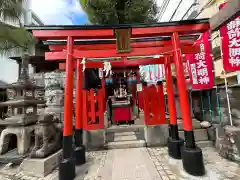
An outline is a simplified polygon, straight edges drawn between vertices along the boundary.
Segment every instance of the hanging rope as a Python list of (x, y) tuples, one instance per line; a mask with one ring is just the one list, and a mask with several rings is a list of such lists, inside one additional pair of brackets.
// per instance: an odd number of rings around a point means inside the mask
[(220, 106), (220, 99), (219, 101), (220, 96), (219, 91), (217, 85), (216, 88), (216, 98), (218, 111), (219, 123), (221, 126), (222, 124), (222, 116)]
[(107, 76), (109, 75), (107, 74), (112, 75), (112, 67), (110, 62), (106, 62), (106, 61), (103, 63), (104, 65), (103, 71), (105, 72), (105, 76)]
[(82, 66), (83, 64), (82, 71), (83, 72), (84, 72), (86, 67), (85, 62), (86, 64), (86, 58), (83, 58), (81, 62)]
[(213, 119), (212, 114), (212, 112), (211, 105), (212, 107), (211, 102), (211, 98), (210, 91), (209, 89), (207, 93), (208, 95), (208, 103), (209, 107), (208, 110), (209, 108), (210, 117), (210, 121), (212, 121), (212, 117)]
[(201, 90), (200, 95), (201, 106), (202, 112), (202, 120), (204, 120), (205, 112), (204, 108), (204, 104), (202, 95), (202, 91)]

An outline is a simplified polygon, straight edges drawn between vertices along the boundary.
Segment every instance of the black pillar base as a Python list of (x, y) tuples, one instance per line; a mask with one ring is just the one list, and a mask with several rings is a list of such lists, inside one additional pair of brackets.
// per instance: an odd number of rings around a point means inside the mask
[(181, 149), (184, 144), (184, 140), (180, 138), (178, 139), (174, 139), (171, 137), (169, 137), (168, 140), (168, 152), (169, 156), (175, 159), (181, 159)]
[(68, 135), (70, 136), (63, 136), (63, 159), (60, 163), (59, 166), (59, 180), (73, 180), (75, 177), (76, 176), (75, 171), (75, 152), (73, 150), (73, 140), (72, 135)]
[(195, 148), (189, 148), (185, 146), (183, 146), (182, 149), (182, 161), (184, 170), (188, 173), (194, 176), (203, 176), (205, 173), (205, 169), (203, 159), (202, 151), (199, 147), (195, 146)]
[(74, 131), (75, 145), (78, 147), (82, 146), (83, 142), (83, 129), (75, 129)]
[(59, 167), (59, 180), (74, 180), (75, 176), (76, 176), (75, 171), (75, 162), (74, 158), (69, 158), (71, 159), (64, 159), (60, 162)]
[(75, 150), (73, 151), (75, 151), (76, 165), (80, 165), (85, 164), (86, 160), (85, 151), (85, 147), (86, 146), (82, 145), (78, 147), (75, 147)]
[(170, 130), (169, 128), (170, 136), (171, 138), (172, 136), (172, 139), (178, 140), (179, 138), (178, 128), (178, 124), (170, 124), (169, 126)]

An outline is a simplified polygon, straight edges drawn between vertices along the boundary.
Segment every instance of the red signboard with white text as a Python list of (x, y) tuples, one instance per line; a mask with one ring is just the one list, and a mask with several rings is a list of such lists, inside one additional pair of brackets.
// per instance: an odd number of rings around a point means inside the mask
[(192, 89), (195, 90), (208, 89), (213, 88), (214, 84), (214, 80), (213, 63), (211, 53), (211, 45), (209, 40), (210, 38), (210, 32), (208, 31), (204, 33), (203, 33), (200, 38), (196, 41), (196, 44), (199, 44), (201, 49), (199, 53), (195, 54), (189, 54), (185, 55), (185, 57), (188, 63), (189, 73), (192, 85)]
[[(225, 71), (239, 71), (240, 69), (240, 17), (238, 17), (231, 21), (227, 24), (222, 26), (220, 29), (220, 34), (222, 41), (222, 50), (223, 66)], [(223, 3), (223, 4), (219, 6), (219, 9), (223, 8), (226, 3)]]

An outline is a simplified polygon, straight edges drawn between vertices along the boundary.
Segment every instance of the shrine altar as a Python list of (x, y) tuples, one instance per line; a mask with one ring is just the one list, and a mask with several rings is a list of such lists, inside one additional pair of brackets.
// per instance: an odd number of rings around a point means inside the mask
[(130, 103), (130, 101), (125, 101), (123, 102), (119, 101), (117, 102), (112, 104), (113, 117), (112, 121), (115, 123), (117, 123), (125, 121), (125, 122), (133, 120), (132, 119), (132, 107)]

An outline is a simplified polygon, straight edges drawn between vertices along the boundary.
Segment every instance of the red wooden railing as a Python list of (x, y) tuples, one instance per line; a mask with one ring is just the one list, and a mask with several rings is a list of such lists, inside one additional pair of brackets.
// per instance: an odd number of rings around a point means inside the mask
[(153, 125), (168, 124), (168, 123), (165, 116), (165, 108), (164, 97), (163, 86), (161, 85), (157, 85), (157, 87), (154, 85), (150, 85), (152, 86), (143, 86), (144, 112), (145, 125)]
[(96, 94), (95, 92), (94, 94), (94, 90), (92, 89), (89, 90), (91, 91), (83, 90), (83, 129), (86, 130), (92, 130), (103, 129), (104, 127), (104, 89), (98, 89)]

